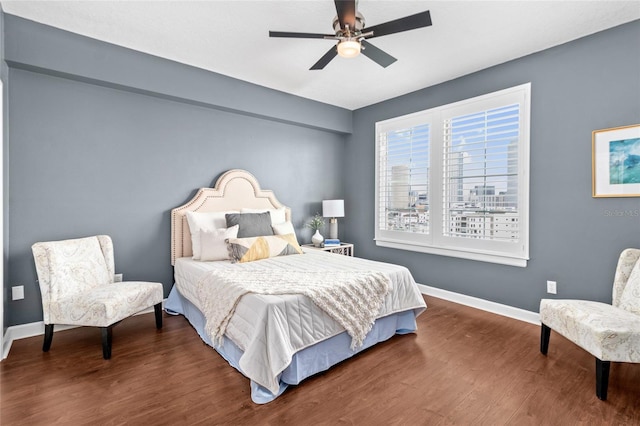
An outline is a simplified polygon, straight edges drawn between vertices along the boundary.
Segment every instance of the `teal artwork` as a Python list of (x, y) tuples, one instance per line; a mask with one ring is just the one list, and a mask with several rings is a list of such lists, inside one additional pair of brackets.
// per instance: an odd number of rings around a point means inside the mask
[(609, 144), (609, 170), (610, 184), (635, 184), (640, 183), (640, 138), (611, 141)]

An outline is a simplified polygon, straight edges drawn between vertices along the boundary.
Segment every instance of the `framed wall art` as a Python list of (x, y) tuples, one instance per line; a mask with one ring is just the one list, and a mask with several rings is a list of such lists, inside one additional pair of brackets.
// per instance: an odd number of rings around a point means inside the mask
[(592, 197), (640, 197), (640, 124), (592, 131)]

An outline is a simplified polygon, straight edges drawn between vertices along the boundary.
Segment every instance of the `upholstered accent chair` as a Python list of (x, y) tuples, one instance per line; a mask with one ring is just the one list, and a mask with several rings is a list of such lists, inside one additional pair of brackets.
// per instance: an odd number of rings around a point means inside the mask
[(626, 249), (620, 254), (613, 285), (613, 296), (611, 305), (594, 301), (574, 300), (542, 299), (540, 304), (541, 334), (540, 350), (543, 354), (547, 354), (551, 329), (565, 337), (593, 355), (596, 362), (596, 394), (599, 399), (606, 401), (610, 366), (610, 362), (619, 362), (640, 363), (640, 249)]
[(55, 324), (101, 327), (103, 355), (104, 359), (111, 359), (112, 329), (118, 322), (154, 305), (156, 328), (162, 328), (162, 312), (163, 288), (161, 283), (147, 282), (114, 282), (115, 277), (113, 245), (110, 237), (105, 235), (60, 241), (35, 243), (32, 247), (42, 299), (43, 313), (45, 329), (43, 352), (50, 350)]

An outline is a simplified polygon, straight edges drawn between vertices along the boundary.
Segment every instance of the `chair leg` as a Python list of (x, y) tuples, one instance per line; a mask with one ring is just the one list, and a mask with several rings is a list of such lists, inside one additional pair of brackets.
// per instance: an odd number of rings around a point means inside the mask
[(106, 361), (111, 358), (112, 336), (112, 325), (107, 327), (101, 327), (102, 343), (103, 353), (103, 357)]
[(156, 325), (157, 329), (161, 329), (163, 320), (162, 317), (162, 303), (157, 303), (159, 304), (154, 305), (155, 317)]
[(610, 365), (610, 361), (603, 361), (596, 357), (596, 394), (599, 399), (605, 401), (607, 398), (608, 383), (609, 377)]
[(43, 345), (43, 352), (48, 352), (51, 346), (53, 336), (54, 328), (54, 324), (45, 324), (44, 342)]
[(546, 324), (541, 324), (541, 333), (540, 350), (542, 354), (547, 355), (550, 337), (551, 328), (545, 325)]

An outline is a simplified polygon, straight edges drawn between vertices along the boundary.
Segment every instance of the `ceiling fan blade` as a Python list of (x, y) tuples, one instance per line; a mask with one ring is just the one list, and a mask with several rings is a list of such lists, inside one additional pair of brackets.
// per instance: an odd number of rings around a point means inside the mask
[(269, 31), (269, 37), (296, 38), (315, 38), (319, 39), (330, 38), (335, 38), (335, 34), (329, 34), (307, 33), (293, 32), (289, 32)]
[(322, 58), (311, 67), (310, 70), (320, 70), (324, 68), (337, 54), (337, 49), (335, 45), (334, 44), (330, 50), (325, 53)]
[(429, 11), (419, 13), (391, 21), (366, 28), (366, 32), (373, 32), (373, 35), (366, 38), (372, 38), (396, 33), (410, 30), (425, 27), (432, 25), (432, 23)]
[(366, 56), (385, 68), (393, 63), (398, 60), (365, 40), (362, 40), (361, 43), (364, 48), (361, 52)]
[(334, 0), (338, 18), (340, 23), (341, 29), (345, 29), (347, 24), (352, 31), (356, 28), (356, 0)]

